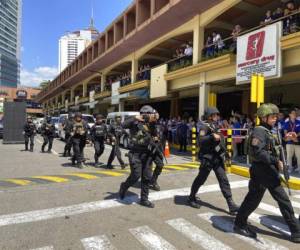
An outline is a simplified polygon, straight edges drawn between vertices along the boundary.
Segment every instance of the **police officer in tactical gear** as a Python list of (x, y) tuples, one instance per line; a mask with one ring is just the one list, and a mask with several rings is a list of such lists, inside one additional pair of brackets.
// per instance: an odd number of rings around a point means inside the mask
[(34, 124), (31, 116), (28, 116), (27, 119), (27, 121), (24, 126), (23, 133), (25, 141), (25, 151), (28, 151), (28, 146), (30, 140), (30, 152), (33, 152), (34, 144), (34, 137), (36, 134), (36, 128), (35, 124)]
[(150, 183), (149, 187), (154, 190), (156, 191), (160, 191), (160, 187), (157, 181), (159, 176), (162, 172), (164, 165), (164, 159), (163, 154), (162, 156), (164, 150), (163, 147), (163, 131), (162, 126), (156, 123), (159, 119), (159, 114), (155, 109), (156, 121), (150, 123), (151, 129), (153, 132), (152, 136), (154, 141), (161, 152), (162, 153), (155, 152), (152, 156), (155, 167)]
[(224, 137), (218, 132), (219, 110), (214, 107), (208, 107), (205, 111), (205, 116), (207, 120), (200, 129), (199, 136), (199, 145), (200, 149), (199, 154), (199, 158), (201, 165), (198, 175), (194, 181), (192, 186), (190, 195), (188, 199), (189, 205), (195, 208), (200, 208), (200, 204), (197, 200), (196, 196), (199, 189), (205, 182), (212, 169), (213, 170), (217, 178), (223, 195), (227, 202), (229, 209), (229, 213), (232, 215), (236, 214), (238, 210), (238, 206), (234, 203), (229, 182), (225, 172), (225, 168), (224, 163), (226, 151), (225, 142)]
[(41, 152), (43, 153), (45, 152), (45, 148), (48, 143), (48, 148), (47, 152), (50, 153), (52, 148), (53, 142), (55, 135), (55, 128), (54, 124), (51, 123), (51, 117), (47, 115), (46, 120), (43, 124), (41, 128), (41, 134), (43, 137), (44, 142), (43, 143), (41, 148)]
[(66, 142), (64, 149), (63, 157), (66, 157), (71, 156), (72, 141), (71, 140), (71, 132), (74, 120), (74, 113), (71, 113), (71, 111), (68, 115), (68, 119), (65, 120), (63, 126), (63, 128), (65, 132), (65, 144)]
[(79, 168), (83, 168), (84, 157), (83, 153), (86, 142), (88, 126), (86, 122), (82, 119), (82, 115), (79, 111), (75, 115), (73, 125), (71, 130), (72, 140), (71, 138), (73, 150), (72, 163), (73, 166), (77, 161), (77, 165)]
[(261, 201), (266, 190), (267, 189), (275, 200), (276, 200), (283, 217), (288, 225), (291, 233), (291, 241), (298, 243), (300, 243), (300, 227), (299, 223), (295, 217), (292, 205), (288, 197), (281, 184), (279, 173), (283, 171), (283, 163), (278, 156), (276, 148), (278, 144), (278, 141), (272, 133), (272, 128), (275, 126), (279, 110), (277, 106), (273, 104), (263, 104), (258, 109), (257, 114), (261, 121), (261, 125), (256, 127), (250, 136), (250, 141), (249, 156), (252, 160), (252, 164), (250, 170), (249, 190), (239, 210), (235, 220), (234, 227), (235, 232), (248, 237), (256, 238), (257, 236), (256, 232), (247, 224), (247, 220), (250, 215), (258, 206)]
[(95, 152), (94, 156), (95, 162), (95, 166), (98, 166), (99, 162), (98, 160), (99, 158), (103, 153), (105, 148), (104, 143), (107, 132), (106, 126), (104, 122), (103, 121), (103, 116), (101, 115), (97, 115), (96, 117), (96, 121), (95, 125), (91, 128), (91, 138), (94, 145)]
[(109, 169), (113, 169), (112, 163), (116, 156), (120, 164), (122, 169), (124, 169), (126, 166), (122, 158), (122, 156), (120, 148), (120, 142), (121, 136), (125, 133), (126, 133), (121, 123), (121, 117), (119, 116), (117, 116), (115, 122), (109, 126), (108, 133), (108, 137), (112, 145), (112, 148), (111, 153), (108, 160), (107, 167)]
[(150, 123), (156, 121), (156, 116), (155, 111), (150, 105), (144, 105), (140, 111), (141, 115), (135, 117), (131, 117), (125, 120), (122, 126), (126, 129), (130, 129), (131, 141), (130, 143), (129, 160), (131, 171), (130, 175), (125, 182), (121, 183), (120, 189), (119, 191), (120, 199), (124, 199), (125, 196), (128, 189), (136, 183), (141, 176), (141, 197), (140, 204), (150, 208), (154, 208), (154, 204), (148, 200), (149, 190), (149, 186), (152, 176), (152, 171), (151, 166), (152, 160), (151, 149), (150, 145), (152, 141), (151, 133), (150, 128)]

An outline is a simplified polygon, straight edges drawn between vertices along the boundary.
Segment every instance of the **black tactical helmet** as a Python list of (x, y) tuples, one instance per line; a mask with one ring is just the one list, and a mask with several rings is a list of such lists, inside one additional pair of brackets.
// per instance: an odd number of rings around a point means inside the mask
[(205, 110), (205, 117), (207, 117), (207, 118), (214, 114), (220, 114), (219, 110), (215, 107), (207, 107)]
[(143, 114), (154, 114), (158, 112), (149, 105), (145, 105), (140, 109), (140, 113)]
[(103, 119), (103, 115), (99, 114), (96, 116), (96, 120), (102, 120)]
[(82, 118), (82, 114), (80, 112), (76, 112), (74, 117), (77, 118), (78, 117)]

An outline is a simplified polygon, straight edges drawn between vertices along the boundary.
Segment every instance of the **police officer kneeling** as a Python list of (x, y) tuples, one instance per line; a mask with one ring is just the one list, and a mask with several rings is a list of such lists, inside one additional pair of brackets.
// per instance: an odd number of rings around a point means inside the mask
[(249, 156), (252, 161), (252, 165), (250, 169), (250, 173), (249, 190), (237, 214), (234, 225), (234, 231), (239, 234), (250, 237), (255, 238), (257, 237), (256, 232), (247, 225), (247, 220), (250, 215), (258, 206), (261, 201), (266, 190), (267, 189), (276, 201), (285, 220), (289, 227), (291, 234), (291, 241), (298, 243), (300, 243), (300, 226), (294, 214), (293, 208), (288, 196), (281, 185), (279, 172), (283, 170), (283, 163), (275, 154), (276, 150), (274, 148), (276, 145), (275, 139), (272, 133), (272, 129), (276, 123), (277, 117), (279, 110), (277, 106), (273, 104), (264, 104), (258, 109), (257, 114), (261, 121), (261, 126), (256, 127), (250, 136), (250, 143)]
[(201, 162), (201, 166), (198, 175), (194, 181), (192, 186), (190, 195), (188, 201), (189, 205), (195, 208), (200, 208), (200, 205), (197, 200), (196, 196), (199, 189), (205, 182), (212, 169), (213, 170), (217, 178), (223, 195), (227, 202), (229, 210), (229, 213), (233, 215), (237, 213), (238, 207), (234, 202), (232, 198), (231, 188), (228, 179), (226, 175), (224, 163), (225, 156), (226, 150), (224, 138), (218, 131), (218, 127), (219, 113), (218, 109), (214, 107), (208, 107), (205, 111), (205, 115), (207, 120), (204, 124), (200, 129), (199, 139), (200, 149), (199, 154), (199, 158)]
[(123, 129), (130, 129), (131, 141), (130, 149), (129, 154), (129, 161), (131, 170), (131, 174), (123, 184), (122, 182), (119, 191), (120, 199), (124, 199), (127, 190), (138, 181), (141, 176), (141, 197), (140, 204), (150, 208), (154, 208), (154, 204), (148, 200), (149, 190), (149, 186), (152, 176), (152, 168), (151, 170), (152, 161), (151, 148), (149, 148), (152, 139), (151, 135), (150, 124), (156, 121), (156, 112), (150, 105), (144, 105), (140, 111), (141, 115), (139, 116), (133, 117), (126, 119), (123, 125)]

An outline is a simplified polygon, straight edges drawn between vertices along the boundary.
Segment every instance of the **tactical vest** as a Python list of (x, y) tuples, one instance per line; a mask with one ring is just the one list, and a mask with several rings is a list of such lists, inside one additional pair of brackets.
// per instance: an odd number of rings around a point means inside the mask
[(138, 129), (138, 131), (133, 135), (132, 136), (131, 140), (133, 144), (134, 145), (143, 147), (147, 147), (150, 142), (147, 138), (148, 137), (147, 132), (151, 133), (147, 125), (143, 125), (143, 129)]
[(74, 134), (79, 135), (83, 135), (85, 134), (85, 130), (83, 122), (75, 122), (73, 126)]
[(32, 123), (27, 123), (27, 125), (25, 129), (25, 133), (28, 134), (33, 134), (35, 131), (35, 125)]
[(105, 125), (101, 124), (103, 125), (95, 125), (95, 136), (100, 137), (104, 137), (105, 135)]
[(123, 132), (123, 128), (119, 125), (118, 124), (115, 128), (115, 136), (119, 138), (119, 136), (120, 138)]

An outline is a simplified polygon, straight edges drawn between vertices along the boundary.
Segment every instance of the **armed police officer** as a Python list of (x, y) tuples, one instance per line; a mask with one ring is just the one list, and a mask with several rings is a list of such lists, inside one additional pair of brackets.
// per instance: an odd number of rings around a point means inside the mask
[(261, 201), (266, 190), (267, 189), (278, 204), (280, 211), (289, 227), (291, 234), (291, 241), (298, 243), (300, 243), (300, 227), (299, 223), (295, 217), (292, 205), (286, 193), (281, 185), (281, 177), (278, 173), (283, 172), (285, 166), (277, 151), (279, 142), (278, 138), (276, 139), (272, 133), (272, 129), (276, 123), (277, 117), (279, 110), (277, 106), (273, 104), (262, 104), (258, 110), (257, 114), (261, 122), (261, 126), (256, 127), (250, 136), (250, 141), (249, 156), (252, 162), (250, 173), (249, 190), (239, 210), (235, 220), (234, 227), (235, 232), (248, 237), (256, 238), (257, 236), (256, 232), (247, 224), (247, 220), (250, 215), (258, 206)]
[(149, 186), (152, 176), (152, 168), (151, 170), (153, 144), (150, 127), (150, 123), (155, 122), (156, 118), (155, 110), (149, 105), (144, 105), (140, 111), (140, 115), (126, 119), (122, 126), (126, 129), (130, 129), (130, 133), (131, 137), (130, 143), (129, 160), (131, 171), (130, 175), (125, 182), (121, 183), (120, 189), (119, 191), (120, 199), (124, 199), (125, 196), (128, 189), (136, 183), (141, 176), (141, 197), (140, 204), (147, 207), (152, 208), (154, 207), (154, 204), (148, 200), (149, 190)]
[(126, 166), (122, 158), (122, 156), (120, 148), (120, 142), (121, 136), (125, 133), (126, 133), (121, 123), (121, 116), (117, 116), (115, 122), (109, 126), (108, 133), (108, 137), (112, 145), (112, 148), (111, 153), (108, 160), (107, 167), (109, 169), (113, 169), (112, 163), (116, 156), (120, 164), (122, 169), (124, 169)]
[(72, 163), (74, 166), (76, 162), (79, 168), (83, 168), (84, 156), (84, 148), (86, 144), (87, 135), (88, 127), (87, 123), (82, 119), (82, 114), (78, 111), (75, 115), (73, 125), (71, 130), (71, 134), (72, 138), (71, 138), (73, 150)]
[(226, 150), (224, 137), (220, 134), (218, 130), (219, 112), (217, 108), (213, 107), (208, 107), (205, 111), (205, 116), (207, 120), (200, 129), (199, 136), (199, 143), (200, 149), (199, 154), (199, 158), (201, 165), (198, 176), (195, 179), (191, 188), (191, 192), (188, 201), (189, 205), (195, 208), (200, 208), (200, 204), (197, 199), (196, 196), (199, 189), (205, 182), (207, 180), (208, 176), (213, 169), (217, 178), (223, 195), (227, 202), (229, 210), (229, 213), (233, 215), (237, 213), (238, 207), (234, 202), (232, 198), (231, 188), (228, 179), (226, 175), (224, 163), (225, 159)]
[(36, 134), (36, 128), (35, 124), (34, 124), (31, 116), (29, 116), (28, 115), (27, 120), (24, 126), (23, 133), (25, 141), (25, 151), (28, 151), (28, 146), (30, 140), (30, 152), (33, 152), (34, 146), (34, 138)]
[(71, 138), (71, 132), (74, 120), (74, 113), (71, 113), (71, 111), (68, 115), (68, 119), (65, 120), (63, 124), (63, 128), (65, 132), (65, 144), (63, 156), (66, 157), (70, 157), (71, 155), (72, 143)]
[(103, 120), (104, 119), (102, 115), (97, 115), (96, 117), (96, 121), (95, 125), (91, 128), (91, 138), (94, 145), (95, 152), (94, 156), (95, 162), (95, 166), (98, 166), (99, 162), (99, 158), (103, 153), (105, 148), (104, 143), (107, 132), (106, 125)]
[(44, 140), (41, 148), (41, 152), (43, 153), (45, 152), (45, 148), (47, 145), (48, 143), (48, 148), (47, 152), (50, 153), (53, 145), (53, 141), (55, 136), (55, 127), (53, 123), (51, 121), (51, 117), (49, 116), (47, 116), (46, 119), (41, 128), (41, 135), (43, 136), (43, 140)]

